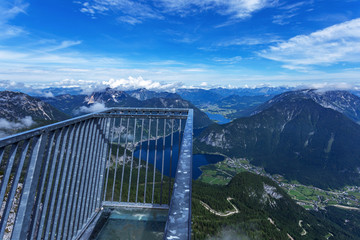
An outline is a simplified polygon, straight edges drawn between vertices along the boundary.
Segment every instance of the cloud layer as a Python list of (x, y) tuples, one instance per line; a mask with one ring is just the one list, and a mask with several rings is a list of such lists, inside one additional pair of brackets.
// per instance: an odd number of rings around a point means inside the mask
[(107, 108), (106, 108), (104, 103), (97, 103), (97, 102), (93, 104), (88, 107), (84, 106), (80, 107), (75, 113), (77, 116), (77, 114), (86, 113), (90, 113), (103, 111), (109, 109)]
[(111, 88), (119, 89), (124, 90), (133, 90), (141, 88), (144, 88), (148, 90), (159, 91), (165, 91), (174, 92), (176, 88), (180, 87), (183, 84), (177, 83), (162, 83), (150, 80), (145, 80), (141, 77), (137, 77), (137, 78), (129, 76), (128, 79), (111, 79), (108, 81), (103, 81), (102, 84)]
[(20, 0), (18, 1), (10, 2), (6, 0), (4, 0), (0, 2), (0, 32), (1, 32), (0, 36), (0, 40), (6, 38), (14, 37), (19, 35), (25, 33), (24, 29), (18, 26), (12, 25), (8, 23), (11, 19), (15, 18), (17, 15), (26, 13), (26, 10), (28, 6), (29, 5)]
[(18, 121), (17, 122), (9, 121), (3, 118), (0, 118), (0, 129), (12, 130), (16, 129), (27, 128), (33, 125), (35, 122), (33, 121), (31, 116), (26, 116), (26, 117), (22, 119), (18, 119)]
[(15, 133), (16, 131), (16, 130), (28, 128), (35, 124), (31, 116), (27, 116), (25, 117), (16, 121), (9, 121), (3, 118), (0, 118), (0, 138), (2, 138)]
[(329, 65), (344, 62), (360, 62), (359, 54), (360, 56), (360, 18), (358, 18), (353, 20), (334, 25), (324, 29), (312, 33), (308, 35), (299, 35), (292, 38), (287, 41), (279, 43), (260, 53), (260, 56), (273, 60), (285, 63), (284, 67), (291, 68), (296, 68), (296, 66), (321, 65)]
[(81, 5), (80, 11), (84, 13), (88, 14), (94, 18), (98, 15), (103, 15), (109, 12), (114, 12), (123, 15), (118, 18), (119, 21), (134, 25), (140, 23), (148, 19), (165, 19), (164, 14), (174, 14), (184, 16), (205, 11), (213, 11), (218, 14), (228, 16), (232, 19), (242, 19), (250, 17), (252, 13), (263, 8), (275, 6), (277, 4), (277, 0), (180, 0), (161, 0), (153, 2), (149, 1), (142, 1), (142, 2), (130, 0), (93, 0), (91, 1), (77, 1), (75, 2)]

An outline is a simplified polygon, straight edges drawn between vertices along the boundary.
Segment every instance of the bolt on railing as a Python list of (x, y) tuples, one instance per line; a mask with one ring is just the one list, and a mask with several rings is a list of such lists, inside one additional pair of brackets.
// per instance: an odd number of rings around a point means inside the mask
[[(99, 214), (103, 207), (127, 205), (131, 206), (168, 208), (172, 189), (173, 155), (174, 136), (178, 135), (179, 145), (182, 131), (186, 137), (192, 133), (192, 110), (182, 109), (146, 109), (114, 108), (103, 112), (91, 114), (43, 127), (19, 134), (0, 139), (0, 172), (1, 177), (0, 200), (2, 206), (0, 213), (0, 238), (10, 239), (73, 239), (80, 238), (88, 226)], [(178, 167), (186, 163), (191, 166), (191, 156), (186, 155), (192, 146), (192, 139), (184, 138), (179, 153)], [(180, 174), (177, 171), (170, 205), (175, 206), (176, 191)], [(191, 198), (191, 170), (187, 175), (186, 186)], [(183, 208), (190, 212), (192, 207)], [(165, 151), (169, 144), (170, 151)], [(182, 126), (186, 121), (185, 127), (183, 131)], [(162, 145), (158, 145), (158, 141), (162, 141)], [(186, 203), (191, 205), (191, 201)]]

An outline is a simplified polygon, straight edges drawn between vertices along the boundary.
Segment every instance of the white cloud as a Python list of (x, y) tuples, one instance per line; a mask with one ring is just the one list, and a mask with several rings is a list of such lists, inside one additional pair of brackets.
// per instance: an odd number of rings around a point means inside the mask
[(44, 97), (49, 98), (54, 98), (54, 94), (51, 92), (44, 92)]
[(75, 3), (82, 5), (80, 11), (86, 14), (89, 14), (92, 18), (96, 18), (97, 14), (106, 14), (109, 12), (111, 12), (122, 16), (118, 17), (118, 21), (124, 22), (133, 25), (140, 23), (146, 19), (161, 19), (163, 18), (161, 14), (150, 6), (144, 2), (135, 1), (129, 0), (93, 0), (91, 1), (76, 1)]
[[(54, 51), (66, 48), (77, 45), (81, 43), (81, 41), (65, 41), (56, 46), (45, 46), (45, 47), (36, 49), (23, 51), (7, 50), (0, 50), (0, 63), (2, 63), (2, 66), (14, 64), (18, 69), (23, 64), (27, 65), (26, 68), (28, 68), (28, 65), (40, 65), (43, 67), (48, 65), (55, 64), (60, 68), (61, 67), (67, 69), (74, 68), (72, 69), (80, 68), (80, 66), (93, 67), (99, 68), (104, 66), (109, 67), (109, 66), (118, 65), (124, 62), (124, 60), (119, 58), (113, 58), (93, 56), (89, 56), (85, 54), (80, 54), (76, 52), (54, 52)], [(41, 70), (41, 67), (36, 68)]]
[(252, 13), (259, 10), (263, 8), (274, 6), (277, 4), (277, 0), (181, 0), (183, 1), (175, 0), (161, 0), (164, 7), (168, 12), (174, 12), (186, 15), (195, 11), (195, 10), (200, 11), (213, 10), (222, 15), (227, 15), (234, 19), (243, 19), (251, 16)]
[(28, 3), (24, 3), (24, 2), (20, 0), (18, 1), (9, 1), (5, 0), (0, 2), (0, 24), (8, 23), (7, 22), (8, 20), (12, 19), (21, 13), (26, 14), (26, 10), (29, 5)]
[(111, 79), (107, 81), (103, 81), (102, 84), (111, 88), (114, 88), (124, 90), (132, 90), (142, 88), (155, 91), (175, 91), (173, 90), (180, 86), (176, 83), (163, 83), (150, 80), (146, 80), (141, 77), (131, 77), (131, 76), (127, 78), (129, 79)]
[(242, 58), (241, 56), (234, 56), (236, 57), (226, 58), (214, 58), (213, 60), (217, 62), (229, 64), (234, 64), (239, 62), (243, 59)]
[(339, 90), (353, 90), (358, 88), (360, 86), (358, 85), (344, 82), (332, 83), (325, 82), (323, 83), (316, 83), (305, 85), (301, 85), (298, 87), (303, 89), (306, 88), (316, 89), (320, 91), (324, 91)]
[(22, 119), (18, 119), (16, 122), (5, 120), (7, 119), (1, 118), (0, 119), (0, 129), (12, 130), (16, 129), (27, 128), (33, 125), (35, 122), (33, 121), (31, 116), (26, 116), (26, 117)]
[(298, 15), (301, 9), (308, 5), (311, 5), (313, 2), (313, 0), (309, 0), (311, 1), (303, 1), (287, 4), (286, 4), (278, 8), (283, 11), (281, 14), (275, 15), (273, 17), (273, 23), (281, 25), (285, 25), (290, 23), (292, 18)]
[(320, 65), (329, 65), (341, 62), (360, 62), (359, 53), (360, 55), (360, 18), (342, 23), (314, 32), (309, 35), (299, 35), (271, 47), (259, 53), (262, 57), (277, 61), (284, 62), (288, 69), (291, 65), (295, 66)]
[(222, 42), (217, 44), (218, 47), (239, 46), (244, 46), (261, 45), (266, 44), (279, 42), (279, 39), (275, 37), (271, 36), (263, 36), (261, 37), (246, 37), (234, 39)]
[(90, 113), (104, 111), (108, 109), (109, 108), (106, 108), (104, 103), (99, 103), (97, 102), (93, 104), (88, 107), (84, 106), (80, 107), (76, 112), (75, 110), (75, 114), (86, 113)]
[(0, 35), (0, 39), (4, 38), (8, 38), (17, 36), (21, 34), (25, 34), (26, 32), (25, 30), (18, 26), (16, 26), (8, 24), (8, 21), (16, 17), (17, 15), (22, 14), (26, 14), (26, 10), (29, 4), (25, 3), (22, 0), (11, 2), (5, 0), (0, 2), (0, 30), (1, 34)]
[(55, 51), (67, 48), (78, 45), (82, 43), (82, 41), (74, 41), (68, 40), (66, 41), (62, 41), (59, 45), (51, 47), (49, 47), (46, 49), (44, 50), (47, 52)]
[(131, 25), (135, 25), (143, 22), (142, 21), (142, 20), (136, 18), (131, 16), (122, 16), (118, 18), (118, 21), (127, 23)]
[(7, 136), (11, 135), (11, 133), (6, 133), (8, 132), (2, 131), (0, 129), (0, 138), (3, 138)]
[(161, 0), (157, 1), (153, 4), (145, 1), (123, 0), (93, 0), (91, 1), (78, 1), (74, 2), (81, 5), (80, 11), (90, 15), (93, 19), (99, 14), (105, 14), (109, 11), (123, 15), (117, 19), (118, 20), (132, 25), (140, 23), (148, 19), (164, 19), (164, 14), (174, 14), (182, 16), (210, 10), (222, 15), (230, 16), (231, 20), (224, 25), (231, 24), (236, 19), (242, 19), (250, 17), (252, 13), (257, 11), (263, 8), (275, 6), (279, 0), (180, 0)]

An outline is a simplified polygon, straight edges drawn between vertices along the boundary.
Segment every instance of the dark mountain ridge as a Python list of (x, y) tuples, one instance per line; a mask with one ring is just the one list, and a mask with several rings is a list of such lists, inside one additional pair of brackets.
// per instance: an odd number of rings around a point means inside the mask
[[(108, 108), (115, 107), (145, 107), (152, 108), (190, 108), (194, 109), (194, 128), (203, 128), (214, 123), (210, 120), (207, 115), (190, 102), (183, 99), (178, 95), (173, 93), (161, 93), (153, 92), (141, 89), (139, 91), (128, 93), (124, 91), (120, 91), (115, 89), (108, 88), (104, 91), (95, 92), (90, 95), (64, 95), (56, 96), (53, 98), (41, 98), (45, 101), (51, 104), (57, 108), (65, 112), (74, 116), (79, 114), (79, 109), (83, 107), (90, 107), (94, 104), (99, 103), (104, 104), (104, 107)], [(134, 95), (141, 99), (146, 99), (144, 100), (140, 100), (130, 95), (130, 94)], [(151, 97), (157, 93), (156, 97)]]
[(254, 114), (268, 108), (274, 104), (278, 102), (291, 100), (293, 98), (298, 98), (311, 99), (320, 105), (325, 108), (329, 108), (344, 114), (355, 122), (360, 123), (360, 97), (357, 96), (347, 91), (338, 90), (330, 91), (324, 91), (313, 89), (306, 89), (302, 90), (287, 92), (276, 96), (264, 104), (259, 106), (253, 113)]
[(19, 119), (29, 116), (35, 121), (58, 121), (67, 119), (69, 116), (60, 111), (51, 105), (40, 100), (23, 93), (19, 92), (6, 91), (2, 91), (0, 94), (0, 118), (3, 118), (9, 121), (13, 121)]
[(234, 157), (245, 157), (250, 159), (254, 165), (263, 166), (269, 173), (279, 173), (291, 180), (297, 180), (304, 184), (327, 188), (334, 188), (343, 186), (347, 184), (354, 185), (360, 184), (360, 149), (358, 145), (360, 141), (360, 126), (339, 112), (329, 108), (325, 108), (301, 93), (285, 93), (278, 96), (268, 102), (268, 107), (262, 111), (250, 117), (237, 119), (230, 123), (223, 125), (213, 125), (202, 132), (195, 142), (196, 151), (213, 152), (219, 152)]

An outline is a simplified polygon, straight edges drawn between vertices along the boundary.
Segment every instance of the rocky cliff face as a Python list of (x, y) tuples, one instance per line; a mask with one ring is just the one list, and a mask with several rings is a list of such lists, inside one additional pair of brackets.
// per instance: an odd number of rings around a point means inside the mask
[(253, 114), (255, 114), (279, 102), (290, 101), (301, 98), (306, 99), (311, 99), (320, 105), (325, 108), (329, 108), (344, 114), (355, 122), (360, 123), (360, 97), (357, 96), (347, 91), (322, 91), (311, 89), (309, 90), (302, 90), (284, 93), (277, 96), (260, 106), (256, 110)]
[(57, 121), (64, 120), (69, 117), (49, 104), (42, 101), (36, 98), (34, 98), (26, 94), (18, 92), (6, 91), (2, 91), (0, 94), (0, 118), (3, 118), (9, 121), (13, 121), (18, 119), (22, 119), (29, 116), (35, 121), (39, 120), (46, 121)]

